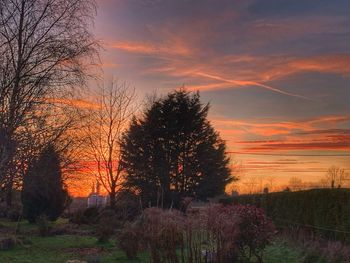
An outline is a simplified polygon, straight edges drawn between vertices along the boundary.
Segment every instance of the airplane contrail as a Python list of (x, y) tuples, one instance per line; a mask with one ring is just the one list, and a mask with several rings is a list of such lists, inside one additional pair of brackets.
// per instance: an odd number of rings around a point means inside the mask
[(209, 78), (222, 81), (225, 82), (240, 86), (255, 86), (259, 87), (275, 92), (279, 93), (284, 95), (291, 96), (303, 99), (310, 100), (312, 100), (310, 98), (297, 94), (288, 92), (269, 86), (258, 82), (252, 81), (248, 81), (234, 80), (223, 78), (219, 76), (214, 75), (201, 72), (194, 73), (200, 76)]

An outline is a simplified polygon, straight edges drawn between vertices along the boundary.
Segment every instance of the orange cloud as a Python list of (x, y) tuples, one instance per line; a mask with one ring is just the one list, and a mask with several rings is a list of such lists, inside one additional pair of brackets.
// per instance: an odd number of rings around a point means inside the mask
[(125, 51), (127, 52), (145, 54), (151, 54), (155, 55), (160, 54), (181, 55), (184, 56), (190, 54), (190, 50), (184, 45), (179, 42), (165, 43), (156, 43), (136, 42), (127, 41), (123, 42), (119, 42), (109, 45), (113, 48)]
[(50, 103), (58, 104), (62, 104), (74, 107), (81, 108), (98, 108), (99, 106), (97, 104), (87, 101), (79, 99), (75, 99), (59, 98), (47, 98), (46, 101)]

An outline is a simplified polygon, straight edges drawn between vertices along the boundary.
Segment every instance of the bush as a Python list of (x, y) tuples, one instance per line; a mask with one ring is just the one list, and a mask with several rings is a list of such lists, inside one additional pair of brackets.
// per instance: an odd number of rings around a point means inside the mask
[(129, 222), (134, 220), (139, 216), (141, 215), (141, 208), (139, 200), (139, 197), (135, 194), (129, 191), (125, 190), (119, 193), (118, 192), (117, 200), (114, 211), (115, 211), (116, 216), (117, 220), (118, 220), (123, 224), (129, 221)]
[(45, 237), (50, 235), (52, 227), (51, 223), (45, 215), (41, 215), (36, 218), (36, 223), (38, 228), (39, 234), (40, 236)]
[(45, 214), (50, 221), (56, 221), (63, 212), (70, 199), (69, 198), (68, 193), (63, 182), (60, 156), (54, 145), (48, 144), (36, 159), (29, 163), (23, 180), (21, 197), (23, 206), (23, 214), (28, 221), (32, 223), (36, 222), (36, 218)]
[(143, 238), (146, 242), (150, 250), (151, 263), (173, 262), (177, 262), (178, 255), (177, 254), (177, 248), (180, 247), (183, 252), (183, 239), (184, 219), (183, 215), (179, 212), (170, 210), (166, 211), (156, 208), (149, 208), (144, 211), (144, 216), (142, 224), (143, 234)]
[(107, 209), (103, 210), (99, 216), (98, 222), (96, 228), (98, 236), (98, 240), (103, 243), (108, 241), (109, 240), (112, 235), (113, 237), (118, 222), (116, 219), (115, 213), (113, 210)]
[(258, 262), (262, 262), (263, 251), (266, 246), (271, 240), (275, 231), (275, 229), (271, 221), (267, 218), (262, 209), (257, 208), (253, 206), (245, 206), (239, 205), (234, 207), (234, 212), (238, 215), (239, 219), (239, 225), (238, 223), (239, 232), (236, 243), (239, 250), (240, 257), (244, 260), (248, 260), (248, 263), (251, 259), (251, 254), (257, 258)]
[(80, 225), (83, 224), (94, 224), (98, 222), (100, 213), (98, 209), (94, 207), (93, 207), (82, 210), (78, 210), (75, 212), (70, 214), (69, 217), (69, 222)]
[(85, 219), (85, 224), (93, 224), (98, 222), (100, 214), (100, 210), (98, 208), (94, 207), (90, 207), (90, 208), (85, 209), (83, 213), (84, 221)]
[(141, 236), (141, 232), (138, 225), (134, 223), (133, 224), (127, 223), (117, 236), (118, 243), (118, 247), (125, 253), (128, 259), (128, 260), (132, 260), (136, 259), (140, 248), (140, 241), (144, 238)]
[(125, 229), (121, 239), (120, 244), (125, 252), (133, 256), (132, 250), (136, 248), (131, 244), (125, 244), (128, 235), (142, 238), (146, 243), (152, 263), (157, 263), (164, 262), (168, 263), (187, 262), (191, 263), (212, 262), (244, 262), (250, 260), (253, 255), (258, 262), (262, 262), (262, 252), (274, 233), (274, 227), (264, 214), (262, 210), (251, 206), (225, 206), (218, 205), (205, 208), (197, 213), (189, 214), (186, 216), (178, 211), (166, 211), (156, 208), (150, 208), (145, 210), (141, 218), (141, 234), (137, 233), (134, 229)]

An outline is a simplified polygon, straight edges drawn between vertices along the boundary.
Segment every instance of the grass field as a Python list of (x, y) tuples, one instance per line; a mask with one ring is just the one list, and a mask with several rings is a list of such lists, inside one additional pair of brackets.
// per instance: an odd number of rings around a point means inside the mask
[[(55, 263), (63, 263), (70, 259), (76, 259), (85, 260), (89, 262), (110, 263), (116, 263), (129, 262), (123, 252), (119, 250), (114, 241), (104, 244), (98, 243), (97, 238), (90, 235), (59, 235), (47, 237), (40, 237), (35, 234), (36, 226), (23, 221), (20, 226), (21, 232), (21, 244), (17, 244), (13, 249), (6, 251), (0, 251), (0, 262), (3, 263)], [(302, 254), (299, 250), (290, 246), (280, 241), (276, 241), (266, 248), (264, 263), (270, 263), (299, 263), (304, 262)], [(0, 221), (0, 229), (14, 229), (15, 223), (6, 221)], [(138, 260), (133, 262), (149, 262), (147, 255), (144, 253), (140, 255)], [(59, 220), (56, 225), (66, 224), (65, 220)], [(324, 263), (324, 261), (319, 261), (316, 263)], [(0, 234), (5, 235), (3, 230)]]

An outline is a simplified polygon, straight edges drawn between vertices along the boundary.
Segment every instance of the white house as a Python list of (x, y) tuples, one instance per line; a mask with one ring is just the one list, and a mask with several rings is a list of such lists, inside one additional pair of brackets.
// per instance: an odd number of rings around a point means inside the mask
[(95, 184), (93, 184), (92, 191), (89, 195), (87, 201), (87, 206), (88, 208), (93, 207), (103, 207), (107, 205), (107, 196), (102, 196), (104, 195), (100, 194), (100, 186), (99, 182), (96, 183), (96, 187), (95, 189)]

